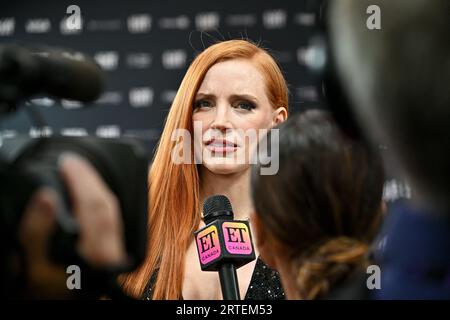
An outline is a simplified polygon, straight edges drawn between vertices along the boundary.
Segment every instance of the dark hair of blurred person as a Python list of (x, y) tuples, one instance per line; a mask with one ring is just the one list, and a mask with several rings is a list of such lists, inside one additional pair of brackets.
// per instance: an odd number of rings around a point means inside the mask
[[(348, 139), (338, 128), (332, 119), (325, 111), (312, 110), (293, 116), (280, 126), (279, 149), (279, 172), (275, 175), (259, 175), (259, 164), (254, 167), (252, 173), (252, 193), (256, 212), (253, 216), (257, 241), (263, 259), (279, 271), (286, 294), (289, 299), (346, 298), (365, 298), (367, 293), (363, 290), (367, 283), (360, 276), (370, 262), (369, 249), (382, 219), (382, 192), (384, 175), (381, 161), (379, 155), (364, 144)], [(337, 293), (342, 289), (344, 295)], [(352, 285), (356, 281), (356, 286)]]
[[(374, 141), (380, 141), (388, 146), (387, 154), (392, 155), (397, 167), (410, 182), (413, 190), (412, 202), (399, 204), (390, 208), (385, 227), (386, 242), (382, 259), (381, 288), (376, 296), (382, 299), (450, 299), (450, 293), (450, 81), (450, 43), (449, 39), (450, 21), (450, 0), (397, 0), (393, 1), (373, 0), (342, 0), (334, 2), (329, 17), (334, 55), (342, 81), (353, 103), (352, 107)], [(365, 26), (369, 15), (365, 12), (370, 5), (376, 5), (380, 8), (381, 30), (370, 30)]]

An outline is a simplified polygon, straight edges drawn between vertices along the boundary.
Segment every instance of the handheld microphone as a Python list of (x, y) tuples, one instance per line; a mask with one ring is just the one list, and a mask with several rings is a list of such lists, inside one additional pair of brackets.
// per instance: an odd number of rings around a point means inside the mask
[(45, 49), (43, 54), (39, 54), (35, 53), (29, 49), (17, 46), (2, 46), (0, 49), (0, 101), (4, 101), (12, 104), (38, 93), (43, 93), (52, 95), (56, 97), (85, 102), (93, 101), (102, 93), (104, 82), (104, 76), (99, 66), (92, 60), (85, 58), (81, 60), (70, 58), (61, 51)]
[(250, 227), (248, 221), (233, 220), (234, 216), (230, 202), (226, 196), (220, 195), (216, 195), (208, 198), (204, 201), (203, 210), (204, 221), (206, 226), (194, 233), (201, 267), (202, 271), (218, 271), (219, 273), (222, 294), (224, 300), (239, 300), (240, 298), (236, 269), (254, 260), (255, 258), (255, 253), (251, 237)]

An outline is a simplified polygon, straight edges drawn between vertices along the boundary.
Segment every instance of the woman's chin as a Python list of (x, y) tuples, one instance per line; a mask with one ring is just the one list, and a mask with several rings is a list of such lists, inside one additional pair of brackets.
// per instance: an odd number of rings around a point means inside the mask
[(211, 164), (205, 163), (207, 164), (203, 164), (209, 171), (215, 174), (225, 175), (232, 174), (244, 171), (249, 168), (249, 164), (217, 164), (215, 163)]

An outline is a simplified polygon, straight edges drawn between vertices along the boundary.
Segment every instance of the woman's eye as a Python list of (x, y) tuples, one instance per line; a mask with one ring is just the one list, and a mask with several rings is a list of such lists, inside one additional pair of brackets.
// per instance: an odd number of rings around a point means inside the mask
[(242, 101), (244, 102), (239, 102), (237, 105), (238, 108), (241, 109), (250, 111), (254, 109), (255, 109), (255, 105), (249, 102)]
[(210, 102), (206, 100), (199, 100), (194, 103), (194, 109), (201, 108), (208, 108), (212, 106)]

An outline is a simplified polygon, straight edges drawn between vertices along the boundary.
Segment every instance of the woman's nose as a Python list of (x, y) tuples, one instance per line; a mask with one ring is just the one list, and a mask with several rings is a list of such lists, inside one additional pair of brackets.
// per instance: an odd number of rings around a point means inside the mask
[(213, 129), (224, 130), (231, 128), (231, 124), (229, 120), (228, 108), (229, 107), (224, 105), (220, 105), (216, 107), (216, 108), (213, 120), (211, 124), (211, 128)]

